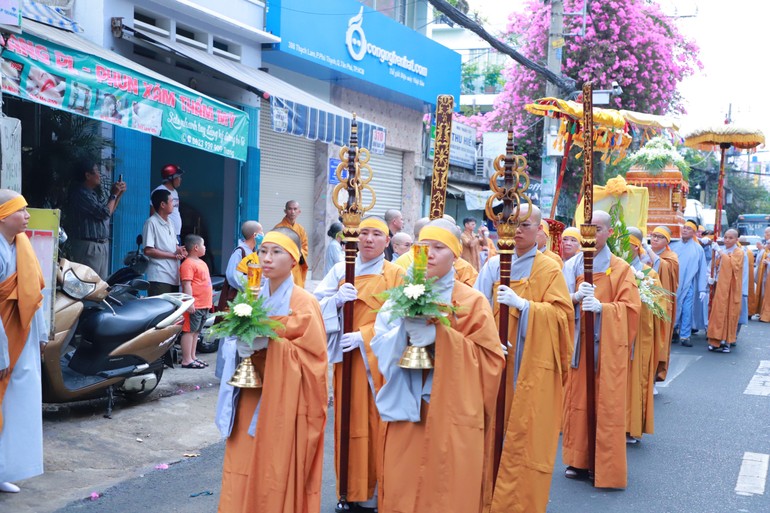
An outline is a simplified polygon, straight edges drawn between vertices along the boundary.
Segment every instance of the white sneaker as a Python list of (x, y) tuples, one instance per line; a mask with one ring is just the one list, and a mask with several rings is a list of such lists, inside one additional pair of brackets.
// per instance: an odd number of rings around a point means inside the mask
[(18, 493), (20, 492), (20, 488), (14, 484), (9, 482), (0, 482), (0, 492), (11, 493)]
[(655, 383), (654, 388), (653, 395), (656, 396), (660, 393), (659, 392), (657, 388), (657, 386)]

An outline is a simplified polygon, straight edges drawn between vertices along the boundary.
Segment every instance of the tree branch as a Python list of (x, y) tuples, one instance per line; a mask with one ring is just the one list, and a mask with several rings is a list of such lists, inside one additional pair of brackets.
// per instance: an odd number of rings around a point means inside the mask
[(480, 24), (473, 20), (463, 13), (452, 6), (444, 0), (427, 0), (431, 5), (450, 19), (465, 28), (473, 32), (487, 42), (496, 50), (510, 57), (516, 62), (542, 76), (549, 82), (560, 88), (565, 95), (575, 91), (576, 85), (576, 81), (571, 78), (557, 75), (546, 67), (539, 64), (533, 61), (516, 51), (515, 49), (496, 38), (486, 31)]

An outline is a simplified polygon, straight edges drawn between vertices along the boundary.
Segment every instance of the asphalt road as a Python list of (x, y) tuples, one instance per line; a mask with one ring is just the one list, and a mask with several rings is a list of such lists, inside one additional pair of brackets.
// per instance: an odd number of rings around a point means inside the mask
[[(628, 447), (629, 486), (626, 490), (609, 491), (593, 489), (588, 483), (564, 479), (562, 463), (557, 460), (548, 513), (614, 513), (641, 511), (684, 513), (770, 512), (770, 491), (766, 491), (766, 464), (751, 465), (750, 461), (766, 459), (770, 453), (770, 374), (763, 380), (755, 378), (754, 393), (768, 395), (750, 395), (745, 392), (762, 361), (770, 362), (770, 325), (752, 322), (741, 333), (737, 348), (730, 354), (708, 353), (703, 336), (693, 336), (694, 348), (674, 346), (669, 380), (659, 387), (660, 393), (656, 398), (655, 434), (645, 436), (640, 444)], [(216, 442), (202, 449), (199, 457), (177, 459), (168, 469), (158, 470), (148, 465), (126, 470), (126, 479), (111, 487), (95, 488), (104, 494), (92, 502), (85, 493), (76, 501), (60, 501), (58, 508), (33, 511), (128, 513), (138, 511), (209, 513), (216, 511), (221, 475), (223, 442)], [(331, 417), (327, 426), (322, 512), (332, 513), (335, 502), (331, 450)], [(0, 511), (18, 511), (4, 507), (11, 504), (6, 497), (0, 497)]]

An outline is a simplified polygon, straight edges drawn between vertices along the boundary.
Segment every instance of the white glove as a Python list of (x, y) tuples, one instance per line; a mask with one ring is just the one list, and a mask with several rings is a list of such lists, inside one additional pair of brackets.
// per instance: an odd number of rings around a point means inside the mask
[(526, 306), (527, 300), (524, 299), (517, 295), (515, 291), (508, 287), (503, 285), (499, 285), (498, 290), (497, 299), (499, 303), (521, 310)]
[(238, 354), (241, 358), (247, 358), (251, 356), (255, 351), (250, 343), (244, 340), (238, 339), (236, 343), (237, 350)]
[(335, 301), (337, 308), (341, 307), (345, 302), (353, 301), (357, 299), (357, 289), (353, 285), (348, 283), (344, 283), (333, 297)]
[(713, 285), (716, 281), (713, 277), (709, 277), (708, 279), (708, 283), (709, 285)]
[(714, 243), (713, 242), (711, 246), (716, 256), (717, 255), (721, 255), (723, 252), (723, 251), (719, 246), (718, 244)]
[(425, 347), (435, 342), (436, 334), (436, 326), (432, 323), (428, 324), (426, 319), (420, 318), (408, 318), (404, 318), (404, 327), (410, 339), (411, 345), (418, 347)]
[(507, 357), (509, 353), (509, 349), (513, 347), (512, 344), (508, 341), (507, 340), (506, 344), (500, 344), (504, 355), (505, 356)]
[(595, 297), (591, 296), (592, 297), (585, 297), (582, 302), (582, 310), (588, 312), (601, 313), (602, 309), (602, 304)]
[(341, 336), (340, 341), (341, 347), (343, 352), (349, 352), (356, 349), (363, 343), (363, 339), (360, 331), (355, 331), (357, 332), (346, 333)]
[(699, 299), (701, 302), (705, 302), (708, 298), (709, 296), (707, 292), (700, 292), (699, 295)]
[(575, 294), (575, 300), (579, 302), (583, 300), (584, 298), (589, 297), (594, 297), (594, 292), (595, 286), (586, 282), (583, 282), (579, 285), (578, 290)]

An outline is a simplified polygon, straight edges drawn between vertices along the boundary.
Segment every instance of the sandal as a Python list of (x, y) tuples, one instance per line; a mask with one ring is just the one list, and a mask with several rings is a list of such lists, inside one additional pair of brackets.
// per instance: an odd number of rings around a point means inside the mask
[(194, 361), (201, 365), (205, 368), (205, 367), (209, 367), (209, 364), (206, 362), (196, 358)]
[(189, 364), (185, 364), (179, 365), (183, 368), (188, 369), (202, 369), (206, 368), (197, 361), (198, 360), (193, 360)]

